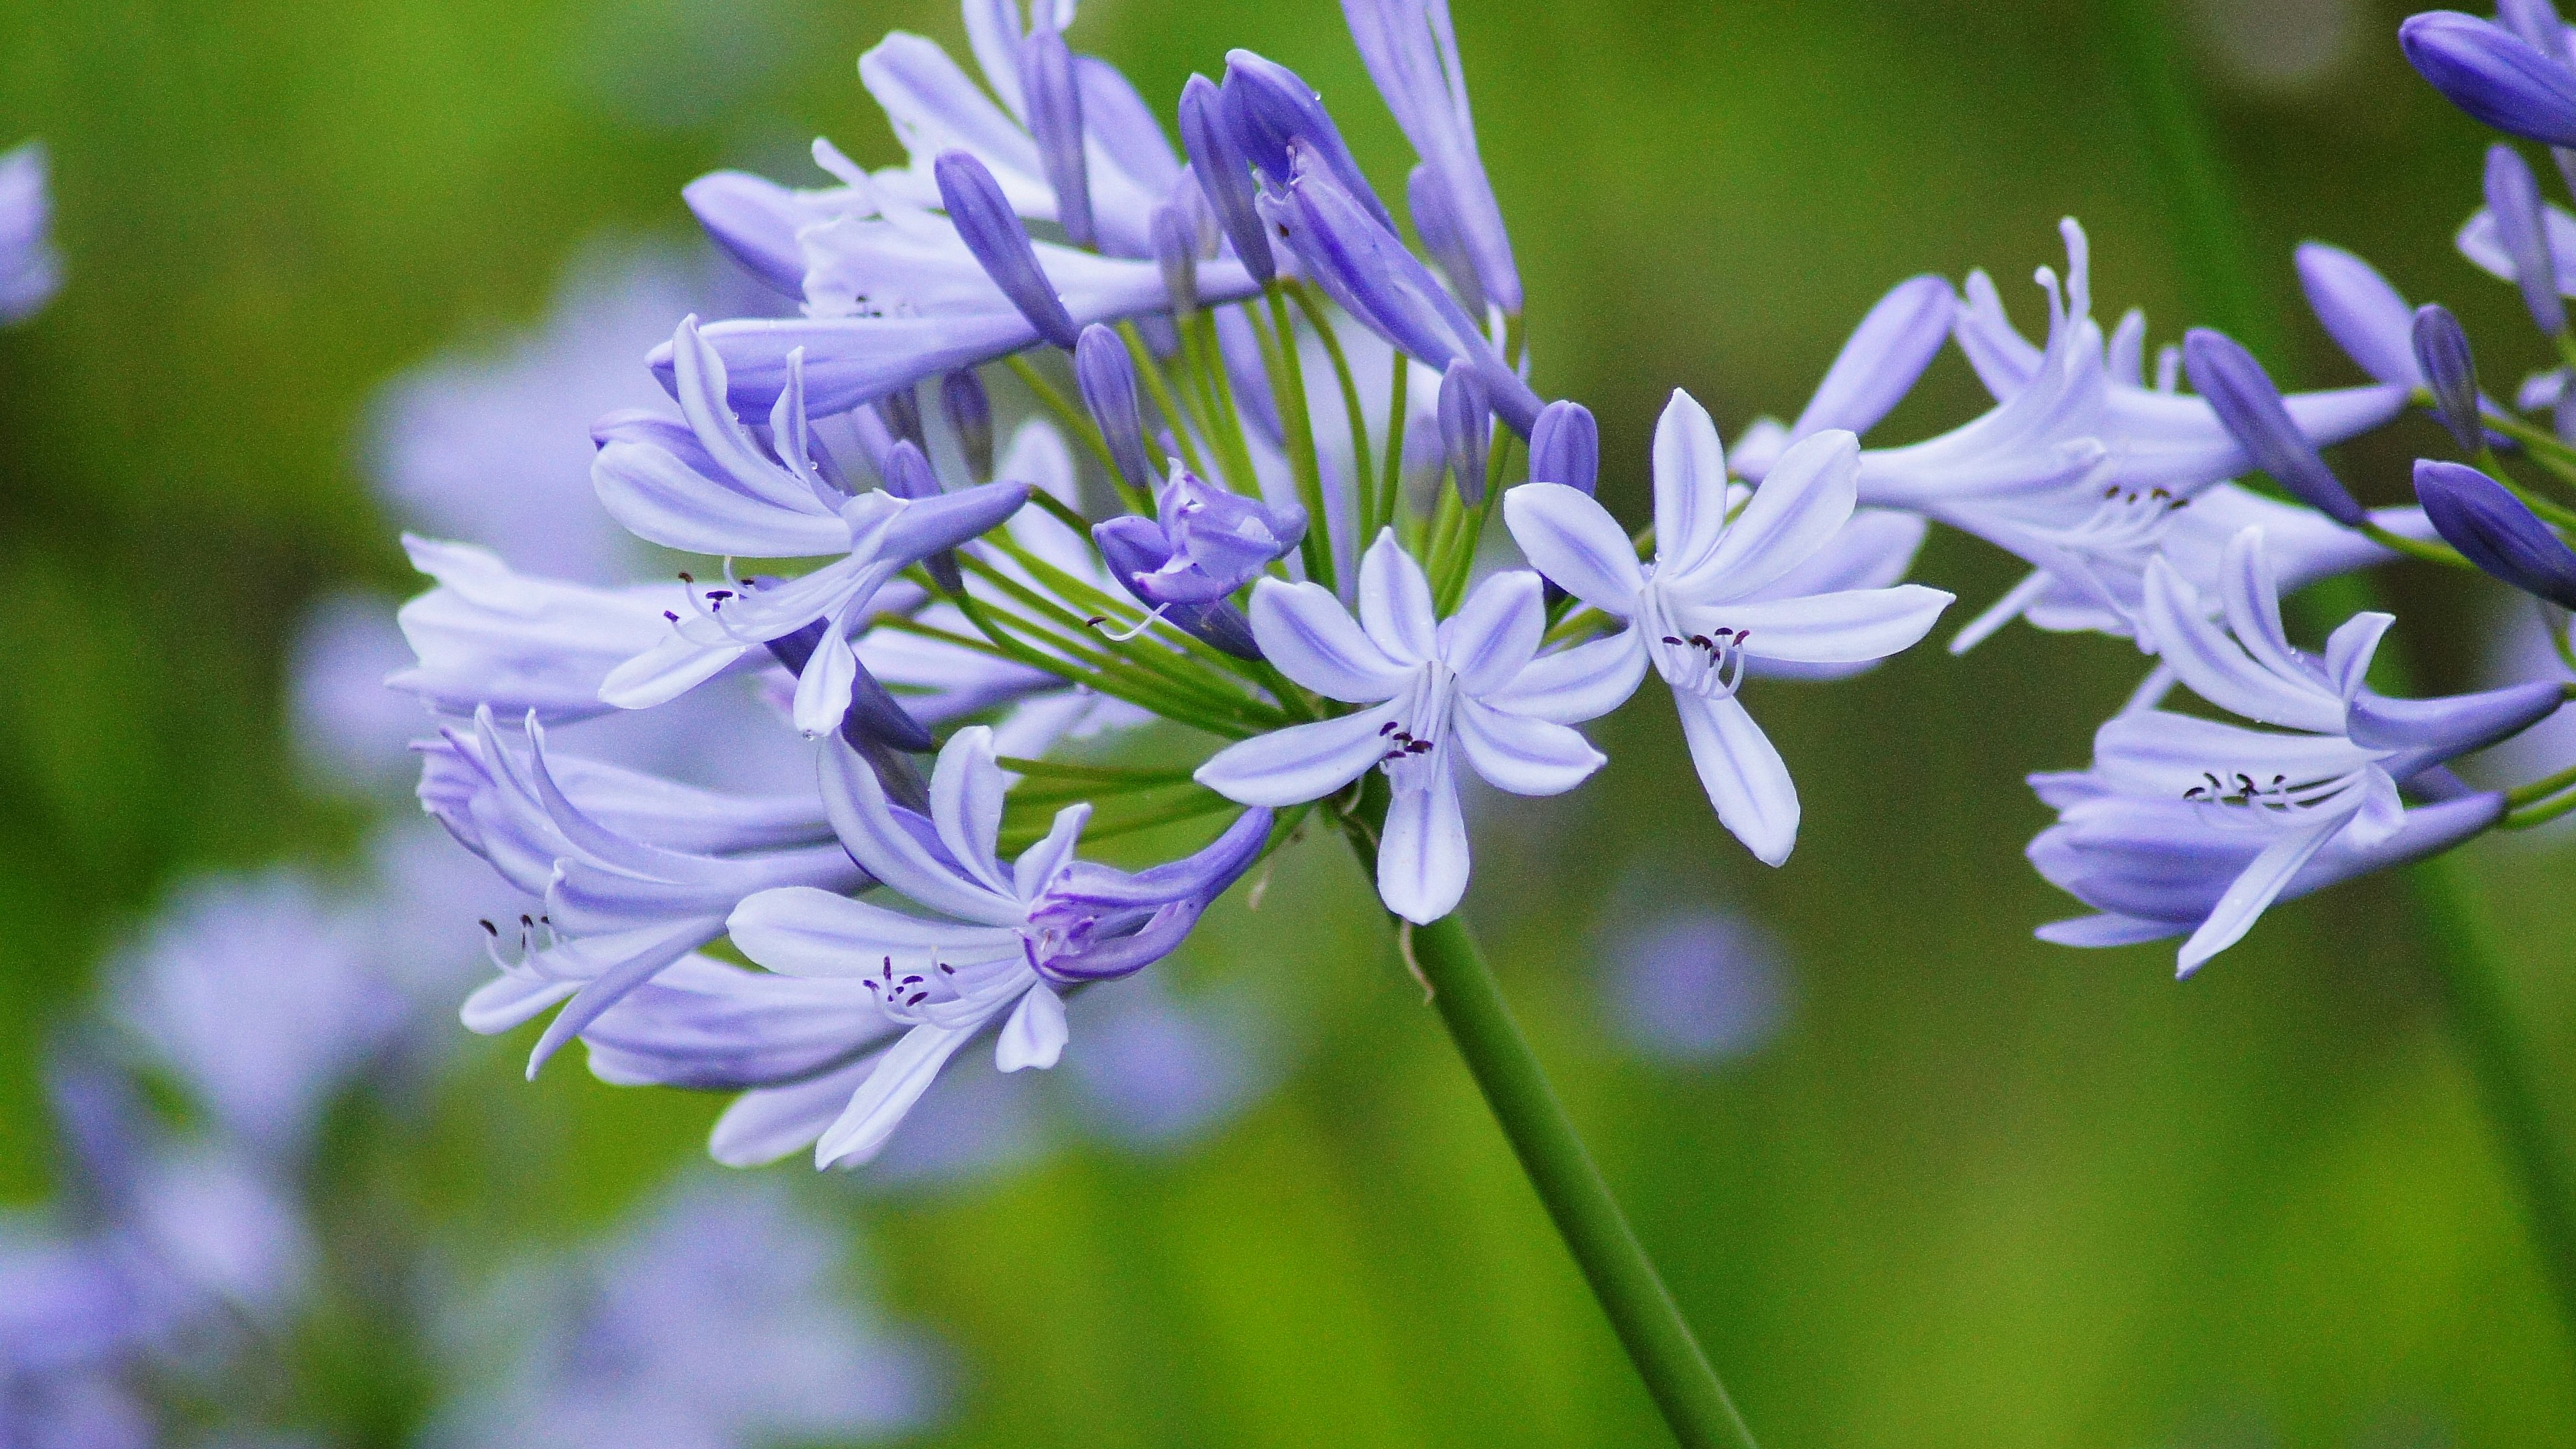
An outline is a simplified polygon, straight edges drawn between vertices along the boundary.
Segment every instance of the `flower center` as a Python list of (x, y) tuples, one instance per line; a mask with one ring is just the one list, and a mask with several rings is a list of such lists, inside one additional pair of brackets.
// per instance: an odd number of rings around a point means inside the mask
[(2203, 771), (2202, 782), (2185, 790), (2183, 799), (2235, 818), (2246, 819), (2279, 818), (2302, 814), (2344, 794), (2353, 781), (2350, 775), (2295, 781), (2280, 772), (2263, 779), (2244, 771)]
[(1408, 691), (1397, 717), (1380, 727), (1380, 738), (1385, 747), (1378, 764), (1397, 791), (1428, 789), (1438, 771), (1446, 768), (1444, 747), (1454, 691), (1454, 674), (1444, 665), (1436, 662), (1422, 667)]
[(1727, 627), (1699, 630), (1683, 625), (1659, 585), (1648, 584), (1638, 626), (1648, 631), (1649, 651), (1661, 676), (1674, 688), (1711, 700), (1732, 697), (1742, 684), (1746, 662), (1745, 646), (1750, 631)]
[(877, 1000), (888, 1019), (900, 1025), (913, 1026), (928, 1023), (941, 1007), (957, 1001), (962, 995), (956, 966), (935, 960), (920, 969), (899, 968), (890, 955), (884, 958), (879, 972), (862, 978), (863, 983)]

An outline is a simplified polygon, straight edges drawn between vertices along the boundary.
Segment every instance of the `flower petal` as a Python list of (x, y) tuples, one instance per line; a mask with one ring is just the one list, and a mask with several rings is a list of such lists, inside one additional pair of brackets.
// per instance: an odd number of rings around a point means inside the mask
[(1921, 639), (1954, 597), (1947, 592), (1919, 585), (1901, 585), (1893, 588), (1852, 590), (1800, 598), (1679, 610), (1682, 620), (1694, 627), (1723, 625), (1737, 630), (1743, 652), (1754, 658), (1803, 663), (1851, 663), (1878, 659), (1905, 650)]
[(1029, 1067), (1049, 1069), (1057, 1064), (1068, 1036), (1063, 1000), (1042, 980), (1024, 994), (1000, 1033), (996, 1047), (996, 1067), (1005, 1074)]
[(1522, 796), (1548, 796), (1570, 791), (1606, 763), (1606, 757), (1577, 731), (1565, 725), (1508, 713), (1470, 698), (1457, 701), (1453, 718), (1456, 741), (1469, 764), (1483, 779), (1499, 788)]
[(1546, 627), (1540, 576), (1527, 570), (1509, 570), (1488, 577), (1468, 595), (1457, 614), (1438, 627), (1439, 653), (1456, 676), (1458, 690), (1470, 697), (1504, 687), (1532, 662)]
[(1721, 822), (1764, 863), (1778, 867), (1788, 858), (1794, 846), (1801, 811), (1792, 779), (1778, 752), (1739, 701), (1732, 697), (1707, 699), (1677, 690), (1675, 696), (1696, 769)]
[(2211, 913), (2185, 943), (2178, 955), (2178, 977), (2188, 977), (2209, 959), (2241, 939), (2314, 854), (2347, 822), (2342, 816), (2310, 829), (2286, 834), (2267, 845), (2229, 886)]
[(1775, 463), (1742, 511), (1728, 524), (1716, 549), (1697, 565), (1679, 571), (1667, 586), (1678, 592), (1703, 592), (1707, 598), (1740, 598), (1766, 586), (1816, 555), (1850, 519), (1855, 508), (1859, 455), (1857, 440), (1849, 431), (1832, 430), (1799, 440)]
[(981, 1021), (957, 1027), (917, 1026), (880, 1056), (841, 1114), (816, 1144), (817, 1168), (866, 1163), (880, 1151), (953, 1053), (983, 1027)]
[(1551, 582), (1605, 614), (1624, 619), (1633, 614), (1645, 577), (1628, 535), (1594, 498), (1562, 483), (1532, 481), (1506, 491), (1501, 500), (1507, 526), (1530, 563)]
[(1391, 799), (1379, 852), (1377, 878), (1381, 900), (1391, 912), (1417, 925), (1430, 924), (1453, 911), (1466, 890), (1470, 868), (1468, 839), (1452, 773), (1444, 767), (1431, 771), (1427, 788), (1396, 791)]
[(1508, 686), (1479, 696), (1484, 702), (1513, 713), (1561, 724), (1573, 724), (1603, 716), (1627, 700), (1642, 680), (1649, 661), (1641, 633), (1633, 627), (1534, 659)]
[(710, 1135), (709, 1154), (716, 1162), (729, 1167), (763, 1166), (813, 1144), (841, 1112), (855, 1090), (873, 1071), (879, 1057), (871, 1055), (811, 1078), (743, 1093), (721, 1114)]
[(1376, 708), (1320, 722), (1293, 726), (1231, 745), (1203, 764), (1192, 776), (1199, 783), (1239, 803), (1277, 808), (1321, 798), (1354, 780), (1384, 756), (1383, 729), (1397, 718), (1398, 704), (1391, 701)]
[(1404, 688), (1416, 667), (1393, 660), (1366, 634), (1330, 591), (1319, 585), (1264, 579), (1256, 586), (1249, 611), (1254, 636), (1269, 661), (1292, 681), (1333, 699), (1349, 703), (1372, 703), (1392, 698)]
[(725, 925), (737, 947), (759, 965), (783, 974), (804, 977), (863, 977), (879, 972), (889, 960), (898, 968), (936, 961), (959, 964), (1006, 958), (1019, 950), (1019, 932), (1005, 927), (967, 925), (910, 915), (812, 887), (785, 887), (755, 893), (736, 907)]
[(936, 853), (897, 818), (880, 782), (867, 762), (834, 735), (822, 744), (821, 778), (825, 809), (848, 854), (875, 878), (916, 903), (976, 924), (1015, 927), (1026, 915), (1021, 902), (964, 873), (964, 868)]
[(1706, 410), (1686, 392), (1676, 389), (1658, 420), (1652, 452), (1657, 547), (1662, 566), (1684, 571), (1705, 560), (1718, 544), (1725, 527), (1727, 485), (1723, 450), (1715, 426)]
[(1436, 650), (1436, 612), (1429, 583), (1419, 564), (1398, 543), (1392, 527), (1384, 530), (1362, 559), (1358, 597), (1358, 616), (1365, 632), (1389, 657), (1403, 664), (1419, 664), (1432, 658)]

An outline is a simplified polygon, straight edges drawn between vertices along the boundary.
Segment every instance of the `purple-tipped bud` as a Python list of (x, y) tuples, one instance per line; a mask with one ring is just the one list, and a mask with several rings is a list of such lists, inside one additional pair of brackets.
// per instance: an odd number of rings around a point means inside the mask
[(2488, 209), (2495, 222), (2497, 238), (2510, 259), (2519, 290), (2536, 327), (2553, 338), (2567, 328), (2567, 313), (2558, 289), (2556, 267), (2545, 228), (2542, 200), (2536, 179), (2526, 161), (2509, 144), (2497, 143), (2488, 152), (2484, 180)]
[(2413, 352), (2442, 422), (2452, 433), (2463, 452), (2477, 453), (2484, 444), (2474, 363), (2468, 340), (2456, 317), (2440, 304), (2429, 304), (2416, 311), (2412, 329)]
[(960, 446), (974, 481), (990, 481), (994, 467), (994, 428), (991, 400), (978, 372), (970, 367), (946, 373), (941, 380), (940, 396), (945, 417)]
[(796, 193), (764, 178), (736, 171), (717, 171), (700, 177), (683, 188), (683, 199), (711, 240), (764, 285), (788, 297), (801, 299), (806, 268), (797, 232), (812, 219)]
[[(842, 720), (841, 733), (850, 744), (864, 751), (874, 742), (901, 750), (921, 752), (933, 749), (936, 742), (930, 731), (911, 715), (860, 661), (857, 667), (849, 706)], [(831, 626), (829, 620), (817, 619), (789, 634), (767, 641), (768, 652), (790, 672), (800, 676)]]
[(1081, 395), (1125, 481), (1140, 492), (1151, 492), (1157, 479), (1146, 454), (1136, 372), (1131, 358), (1120, 337), (1105, 324), (1093, 324), (1083, 329), (1075, 349), (1074, 370)]
[(1529, 479), (1562, 484), (1589, 495), (1596, 493), (1600, 449), (1597, 422), (1586, 407), (1569, 399), (1550, 403), (1538, 413), (1529, 441)]
[(1417, 165), (1407, 179), (1407, 201), (1414, 227), (1454, 294), (1472, 316), (1486, 316), (1489, 304), (1462, 234), (1452, 213), (1447, 187), (1428, 163)]
[(1046, 342), (1070, 350), (1080, 335), (1058, 292), (1040, 267), (1030, 236), (983, 162), (963, 150), (948, 150), (935, 159), (934, 172), (942, 203), (960, 237), (990, 278)]
[(1381, 226), (1393, 233), (1395, 222), (1366, 179), (1318, 95), (1298, 74), (1253, 52), (1239, 49), (1229, 52), (1226, 78), (1222, 87), (1226, 116), (1242, 152), (1275, 188), (1285, 188), (1292, 179), (1291, 140), (1302, 141), (1331, 172), (1344, 189), (1361, 202)]
[(2348, 528), (2366, 522), (2366, 514), (2330, 470), (2315, 447), (2289, 415), (2276, 386), (2250, 352), (2223, 334), (2201, 327), (2185, 334), (2184, 366), (2191, 383), (2253, 463), (2294, 496)]
[(2521, 500), (2480, 470), (2462, 464), (2421, 459), (2414, 466), (2414, 486), (2428, 518), (2442, 538), (2483, 571), (2512, 586), (2565, 607), (2576, 608), (2576, 553)]
[(1196, 278), (1199, 238), (1193, 221), (1176, 205), (1168, 203), (1155, 207), (1149, 221), (1149, 237), (1175, 314), (1186, 317), (1198, 309)]
[(1225, 115), (1225, 103), (1218, 84), (1196, 73), (1186, 82), (1179, 105), (1180, 128), (1191, 170), (1242, 264), (1256, 281), (1266, 286), (1275, 276), (1276, 265), (1265, 226), (1254, 205), (1255, 186), (1249, 164)]
[(2436, 11), (2414, 15), (2400, 25), (2400, 44), (2410, 64), (2447, 99), (2475, 119), (2507, 133), (2558, 146), (2576, 146), (2576, 72), (2508, 30), (2489, 21), (2454, 11)]
[(1042, 170), (1056, 196), (1058, 221), (1071, 243), (1087, 248), (1097, 245), (1088, 174), (1082, 94), (1073, 56), (1058, 29), (1043, 23), (1019, 46), (1020, 76), (1027, 120), (1035, 142)]
[(1445, 456), (1462, 501), (1472, 506), (1484, 500), (1492, 413), (1487, 390), (1472, 364), (1462, 360), (1451, 364), (1439, 389), (1436, 413)]
[[(884, 455), (882, 476), (886, 491), (909, 501), (941, 497), (943, 491), (923, 449), (909, 438), (898, 437)], [(942, 550), (925, 557), (924, 565), (941, 587), (953, 593), (962, 590), (962, 576), (953, 550)]]
[(911, 386), (897, 388), (875, 400), (873, 406), (891, 436), (896, 440), (907, 441), (926, 455), (928, 446), (926, 433), (916, 393)]

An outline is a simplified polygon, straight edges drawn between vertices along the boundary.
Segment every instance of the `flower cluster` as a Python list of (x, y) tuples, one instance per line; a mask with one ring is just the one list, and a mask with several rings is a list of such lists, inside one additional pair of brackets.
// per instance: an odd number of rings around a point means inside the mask
[[(2297, 260), (2317, 315), (2371, 381), (2286, 396), (2243, 346), (2205, 329), (2149, 355), (2143, 314), (2095, 321), (2084, 232), (2065, 222), (2066, 272), (2041, 269), (2046, 337), (2019, 332), (1988, 276), (1910, 278), (1870, 310), (1794, 423), (1756, 420), (1729, 453), (1703, 407), (1673, 392), (1651, 443), (1652, 519), (1621, 521), (1597, 494), (1603, 449), (1589, 410), (1537, 390), (1518, 276), (1442, 0), (1345, 0), (1351, 37), (1419, 161), (1401, 192), (1418, 255), (1317, 93), (1284, 66), (1238, 50), (1161, 114), (1109, 64), (1069, 49), (1070, 5), (966, 4), (975, 72), (919, 36), (893, 34), (859, 62), (907, 160), (872, 172), (818, 140), (814, 187), (720, 171), (684, 191), (709, 237), (795, 313), (684, 319), (644, 362), (673, 405), (611, 412), (592, 427), (597, 501), (639, 541), (706, 559), (671, 582), (614, 586), (522, 574), (482, 549), (411, 539), (436, 588), (402, 612), (418, 665), (395, 678), (439, 719), (419, 793), (433, 816), (542, 907), (504, 934), (466, 1020), (494, 1032), (553, 1011), (530, 1066), (577, 1037), (604, 1078), (740, 1092), (714, 1134), (719, 1159), (758, 1162), (811, 1145), (820, 1166), (870, 1161), (957, 1051), (990, 1031), (1001, 1072), (1054, 1066), (1067, 1047), (1066, 998), (1149, 968), (1262, 859), (1320, 827), (1350, 840), (1393, 917), (1424, 926), (1457, 910), (1472, 878), (1462, 772), (1517, 795), (1572, 791), (1605, 762), (1579, 728), (1628, 702), (1651, 669), (1670, 689), (1699, 780), (1722, 825), (1768, 865), (1790, 858), (1801, 820), (1790, 759), (1752, 709), (1772, 681), (1844, 678), (1917, 643), (1953, 597), (1904, 578), (1930, 523), (1948, 524), (2019, 556), (2031, 573), (1952, 638), (1963, 651), (2012, 621), (2123, 637), (2157, 661), (2084, 772), (2034, 778), (2061, 819), (2031, 847), (2035, 864), (2098, 912), (2042, 933), (2078, 945), (2184, 936), (2185, 972), (2241, 936), (2268, 903), (2576, 803), (2568, 779), (2479, 794), (2446, 766), (2552, 713), (2555, 681), (2436, 701), (2390, 698), (2367, 683), (2386, 615), (2359, 614), (2312, 657), (2286, 637), (2283, 591), (2403, 556), (2480, 569), (2563, 605), (2576, 599), (2567, 510), (2515, 482), (2498, 448), (2568, 481), (2576, 449), (2485, 397), (2450, 313), (2410, 307), (2362, 260), (2314, 243)], [(586, 721), (668, 708), (728, 675), (768, 702), (704, 726), (717, 753), (801, 741), (805, 783), (760, 795), (705, 789), (584, 753)], [(2568, 347), (2558, 260), (2576, 238), (2512, 150), (2499, 147), (2462, 250), (2522, 286), (2536, 321)], [(2526, 120), (2576, 83), (2554, 16), (2542, 41), (2436, 18), (2408, 29), (2425, 72)], [(2419, 508), (2363, 508), (2320, 454), (2415, 405), (2445, 421), (2471, 462), (2422, 465)], [(1995, 399), (1989, 412), (1900, 447), (1861, 445), (1949, 342)], [(1080, 848), (1189, 830), (1160, 863), (1112, 868)], [(2178, 685), (2252, 727), (2162, 708)], [(2525, 408), (2573, 394), (2562, 371), (2525, 385)], [(1507, 533), (1528, 568), (1487, 565), (1484, 544)]]

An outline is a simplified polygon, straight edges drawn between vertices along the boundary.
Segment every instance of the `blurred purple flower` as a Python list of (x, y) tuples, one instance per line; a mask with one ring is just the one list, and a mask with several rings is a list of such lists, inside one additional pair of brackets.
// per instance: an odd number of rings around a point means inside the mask
[(48, 157), (42, 143), (28, 142), (0, 156), (0, 326), (26, 319), (48, 303), (62, 284), (60, 260), (51, 238), (52, 204), (48, 180)]
[(1622, 1041), (1648, 1058), (1673, 1063), (1712, 1063), (1746, 1055), (1761, 1048), (1779, 1032), (1788, 1012), (1780, 946), (1770, 932), (1741, 913), (1707, 908), (1675, 908), (1625, 923), (1603, 948), (1602, 961), (1612, 1026)]

